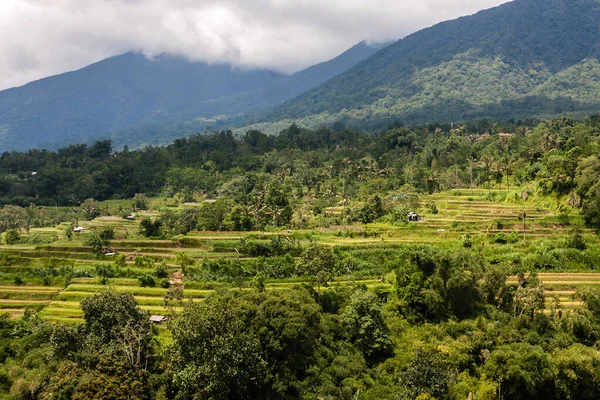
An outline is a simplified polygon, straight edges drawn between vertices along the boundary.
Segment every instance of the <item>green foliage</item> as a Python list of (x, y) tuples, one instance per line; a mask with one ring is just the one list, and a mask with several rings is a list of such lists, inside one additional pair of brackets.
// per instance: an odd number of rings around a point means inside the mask
[(400, 382), (407, 399), (411, 399), (424, 398), (421, 396), (430, 396), (425, 398), (444, 398), (448, 390), (452, 375), (451, 366), (442, 354), (436, 351), (418, 348), (415, 352), (405, 371), (400, 375)]
[(0, 228), (2, 231), (11, 230), (19, 230), (25, 227), (27, 219), (27, 214), (25, 210), (21, 207), (12, 205), (4, 205), (0, 210)]
[(318, 286), (318, 292), (320, 296), (320, 288), (325, 285), (333, 279), (335, 271), (335, 260), (333, 252), (330, 248), (312, 242), (303, 252), (301, 256), (301, 260), (298, 266), (298, 273), (302, 275), (308, 276), (315, 281)]
[(465, 234), (461, 236), (461, 241), (462, 247), (467, 248), (472, 248), (473, 244), (473, 238), (472, 236), (468, 234)]
[(501, 346), (491, 354), (490, 358), (484, 366), (484, 370), (487, 375), (499, 382), (498, 391), (504, 396), (513, 399), (550, 398), (554, 398), (553, 373), (550, 358), (541, 347), (523, 343), (514, 344)]
[(108, 290), (85, 298), (81, 302), (81, 306), (84, 316), (86, 331), (93, 335), (103, 343), (107, 344), (117, 339), (121, 333), (122, 328), (132, 324), (137, 325), (144, 324), (148, 319), (147, 313), (139, 309), (137, 302), (131, 293), (123, 292), (117, 292)]
[(360, 209), (359, 214), (359, 218), (361, 222), (366, 223), (370, 223), (382, 217), (386, 212), (383, 205), (380, 197), (376, 195), (369, 199), (365, 205)]
[(137, 210), (147, 210), (149, 207), (148, 200), (146, 196), (144, 194), (136, 193), (133, 198), (133, 208)]
[(427, 207), (430, 212), (430, 213), (434, 214), (434, 215), (439, 213), (437, 206), (435, 202), (429, 202), (427, 205)]
[(221, 302), (211, 303), (190, 303), (186, 305), (183, 313), (170, 327), (173, 338), (171, 364), (174, 387), (180, 398), (191, 398), (195, 396), (218, 399), (237, 398), (254, 398), (261, 392), (265, 376), (265, 362), (261, 355), (259, 338), (254, 334), (245, 331), (244, 319), (234, 309)]
[(140, 282), (140, 286), (145, 287), (155, 287), (156, 285), (156, 281), (153, 275), (144, 275), (137, 278)]
[(94, 232), (89, 232), (86, 237), (84, 244), (90, 247), (93, 253), (97, 254), (101, 253), (104, 246), (108, 244), (105, 240), (102, 239), (102, 237)]
[(447, 253), (427, 247), (407, 254), (408, 261), (395, 270), (396, 280), (396, 293), (401, 311), (407, 316), (422, 317), (435, 320), (443, 319), (451, 315), (461, 318), (465, 318), (473, 315), (483, 308), (485, 304), (485, 290), (482, 279), (485, 268), (481, 259), (469, 253), (463, 252)]
[(345, 307), (341, 314), (341, 322), (345, 329), (347, 337), (362, 353), (368, 359), (380, 357), (389, 353), (391, 349), (391, 341), (381, 306), (377, 297), (373, 292), (362, 290), (356, 290), (350, 298), (349, 304)]
[(98, 235), (102, 241), (106, 242), (115, 238), (115, 230), (114, 226), (109, 226), (103, 229), (102, 230)]
[(157, 265), (154, 271), (154, 276), (159, 279), (166, 278), (168, 277), (168, 273), (167, 266), (164, 262)]
[(81, 212), (83, 217), (87, 220), (92, 220), (98, 216), (100, 215), (100, 211), (94, 199), (90, 198), (84, 201), (80, 206), (80, 210)]
[(4, 239), (6, 243), (6, 244), (11, 245), (18, 243), (21, 239), (21, 235), (18, 229), (10, 229), (5, 232)]
[(156, 238), (162, 236), (162, 228), (163, 224), (161, 220), (156, 220), (152, 221), (149, 217), (145, 217), (140, 221), (139, 228), (139, 233), (145, 237), (150, 238)]

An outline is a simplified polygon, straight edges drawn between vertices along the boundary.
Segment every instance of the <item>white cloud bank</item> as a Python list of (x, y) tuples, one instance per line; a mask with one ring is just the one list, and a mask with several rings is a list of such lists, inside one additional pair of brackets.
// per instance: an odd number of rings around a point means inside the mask
[(333, 57), (361, 40), (382, 41), (398, 39), (427, 26), (501, 4), (508, 0), (0, 0), (0, 89), (21, 85), (35, 79), (79, 68), (107, 57), (136, 49), (150, 54), (169, 53), (184, 56), (189, 59), (211, 62), (228, 62), (241, 67), (263, 67), (290, 72)]

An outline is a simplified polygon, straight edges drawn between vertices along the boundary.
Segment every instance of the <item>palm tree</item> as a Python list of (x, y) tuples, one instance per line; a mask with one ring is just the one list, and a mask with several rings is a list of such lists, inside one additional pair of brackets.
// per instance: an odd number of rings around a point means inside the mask
[(473, 166), (476, 161), (476, 160), (471, 154), (468, 158), (467, 156), (467, 161), (469, 164), (470, 184), (470, 188), (471, 194), (472, 196), (473, 186)]
[(491, 155), (486, 155), (482, 157), (482, 164), (485, 169), (486, 173), (486, 178), (488, 186), (488, 194), (491, 194), (490, 181), (489, 183), (490, 177), (490, 171), (492, 167), (494, 164), (494, 157)]

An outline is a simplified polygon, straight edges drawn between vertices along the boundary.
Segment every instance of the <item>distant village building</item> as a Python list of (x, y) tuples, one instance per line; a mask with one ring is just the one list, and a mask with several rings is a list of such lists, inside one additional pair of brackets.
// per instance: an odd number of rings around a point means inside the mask
[(85, 232), (85, 228), (84, 228), (80, 226), (77, 226), (73, 228), (73, 232), (77, 233), (81, 233)]
[(501, 138), (512, 138), (514, 135), (515, 134), (503, 133), (502, 132), (497, 135)]
[(167, 320), (169, 318), (165, 316), (154, 315), (150, 317), (149, 321), (155, 323), (159, 324)]

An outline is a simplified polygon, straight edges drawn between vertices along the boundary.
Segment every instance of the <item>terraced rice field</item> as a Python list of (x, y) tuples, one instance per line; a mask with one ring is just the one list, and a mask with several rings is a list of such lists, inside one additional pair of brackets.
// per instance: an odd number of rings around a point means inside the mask
[[(356, 253), (367, 252), (374, 247), (392, 257), (399, 245), (414, 243), (456, 245), (464, 234), (490, 237), (500, 232), (518, 235), (520, 240), (523, 236), (522, 214), (527, 213), (525, 236), (528, 243), (543, 239), (552, 239), (569, 229), (558, 224), (557, 213), (551, 205), (516, 200), (512, 203), (487, 201), (483, 196), (471, 195), (470, 191), (462, 190), (421, 197), (425, 220), (421, 222), (394, 225), (379, 223), (366, 225), (336, 226), (314, 230), (286, 231), (273, 233), (255, 232), (250, 234), (267, 239), (273, 234), (292, 235), (306, 242), (309, 237), (327, 245), (356, 249)], [(37, 284), (16, 285), (7, 281), (0, 282), (0, 309), (18, 317), (28, 306), (38, 310), (42, 317), (57, 321), (80, 321), (83, 316), (78, 303), (84, 298), (112, 286), (115, 290), (132, 292), (143, 308), (157, 314), (167, 314), (164, 302), (165, 288), (140, 288), (138, 279), (110, 279), (108, 285), (99, 285), (99, 278), (75, 278), (66, 288), (56, 277), (48, 287)], [(172, 272), (178, 268), (176, 254), (184, 252), (199, 262), (204, 259), (241, 258), (235, 247), (249, 232), (192, 232), (184, 237), (177, 237), (170, 240), (149, 240), (137, 235), (139, 221), (131, 221), (116, 217), (101, 217), (89, 222), (80, 222), (86, 230), (109, 226), (115, 227), (116, 236), (110, 246), (115, 252), (126, 256), (128, 266), (133, 268), (135, 258), (141, 256), (166, 262)], [(56, 265), (66, 265), (75, 270), (93, 271), (97, 263), (110, 262), (114, 258), (94, 255), (82, 243), (85, 234), (76, 235), (71, 243), (64, 239), (64, 232), (68, 225), (62, 224), (55, 228), (32, 229), (31, 235), (54, 240), (51, 244), (0, 246), (0, 275), (35, 269), (51, 262)], [(583, 287), (600, 288), (600, 273), (573, 274), (539, 274), (546, 290), (548, 310), (559, 301), (561, 309), (575, 309), (582, 303), (574, 297), (576, 290)], [(193, 282), (186, 282), (184, 297), (193, 301), (200, 301), (210, 294), (216, 283), (209, 288)], [(267, 283), (267, 290), (281, 289), (298, 283), (284, 281)], [(389, 289), (390, 285), (377, 283), (373, 277), (362, 282), (371, 288)], [(524, 253), (528, 250), (524, 242), (519, 242), (511, 247), (511, 251)], [(592, 231), (583, 231), (591, 244), (599, 244), (598, 238)], [(434, 201), (439, 213), (433, 214), (423, 206)], [(135, 268), (140, 273), (152, 273), (153, 269)], [(571, 215), (573, 222), (579, 221), (579, 216)], [(157, 216), (150, 211), (144, 215)]]
[[(583, 306), (582, 302), (576, 295), (578, 290), (589, 289), (600, 290), (600, 273), (539, 273), (538, 277), (542, 283), (544, 288), (546, 299), (546, 311), (548, 312), (554, 309), (559, 310), (574, 310)], [(517, 284), (517, 277), (510, 277), (508, 283)]]
[(0, 285), (0, 312), (6, 312), (10, 314), (14, 317), (22, 316), (26, 308), (31, 308), (40, 310), (51, 303), (54, 297), (60, 293), (61, 287), (31, 286)]

